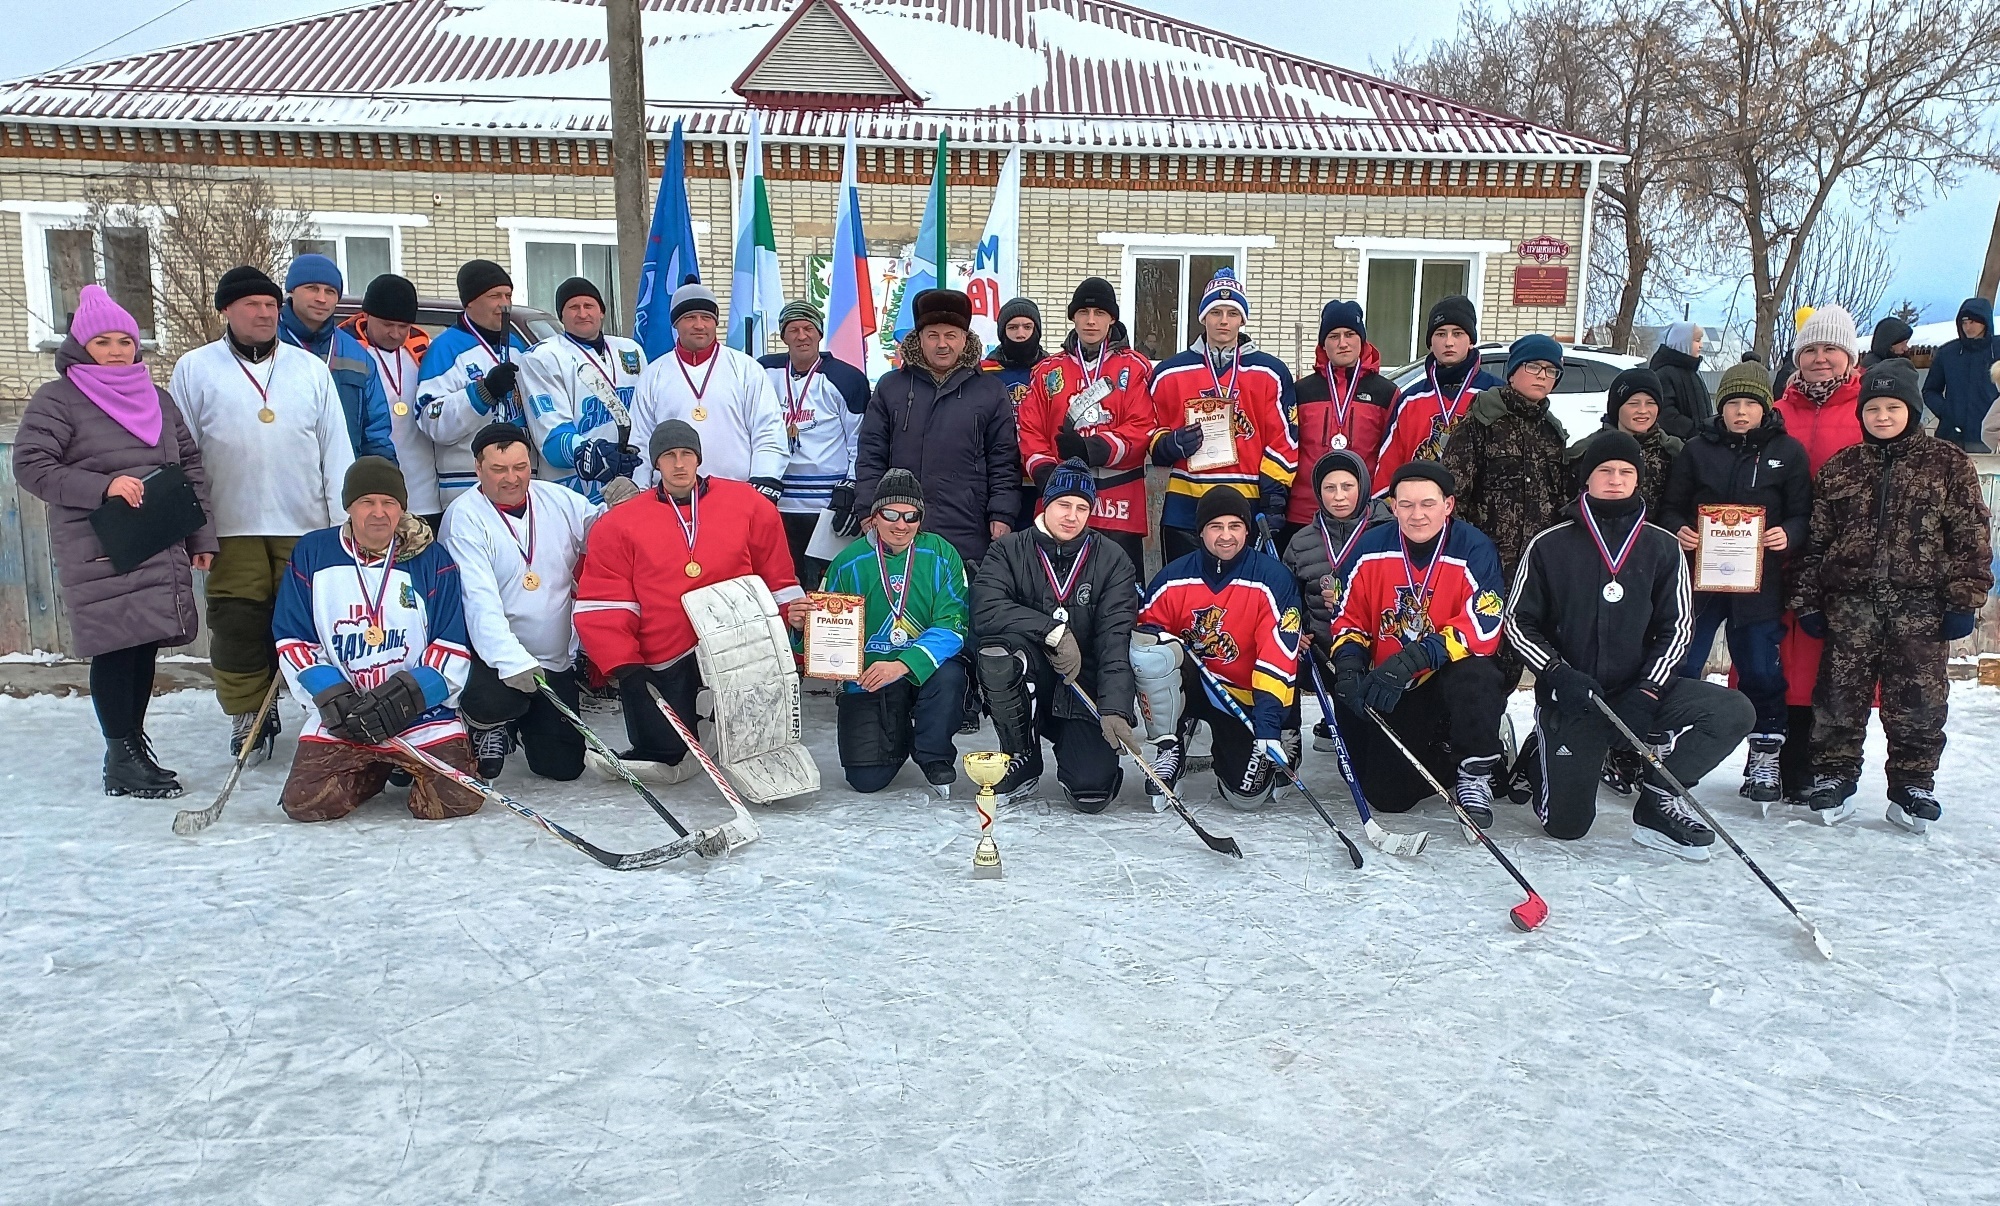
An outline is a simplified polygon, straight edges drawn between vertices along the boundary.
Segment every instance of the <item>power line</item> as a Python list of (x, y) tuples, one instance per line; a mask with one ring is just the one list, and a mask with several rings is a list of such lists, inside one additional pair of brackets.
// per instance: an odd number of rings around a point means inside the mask
[(99, 52), (150, 26), (194, 2), (194, 0), (179, 0), (168, 8), (143, 22), (93, 47), (50, 69), (51, 72), (62, 70)]

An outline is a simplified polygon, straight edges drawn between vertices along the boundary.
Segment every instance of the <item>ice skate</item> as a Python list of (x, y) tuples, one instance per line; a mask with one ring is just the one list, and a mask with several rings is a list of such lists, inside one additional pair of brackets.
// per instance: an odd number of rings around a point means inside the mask
[(1337, 751), (1331, 727), (1328, 721), (1323, 720), (1316, 723), (1313, 728), (1313, 748), (1316, 752), (1331, 753)]
[[(249, 763), (253, 764), (269, 760), (275, 751), (275, 739), (281, 734), (281, 721), (275, 708), (266, 713), (265, 722), (252, 749)], [(231, 717), (231, 735), (229, 751), (232, 759), (238, 755), (257, 720), (257, 713), (245, 713)]]
[(1771, 805), (1783, 797), (1780, 773), (1780, 755), (1785, 739), (1783, 734), (1753, 733), (1749, 739), (1749, 751), (1742, 784), (1738, 794), (1760, 805), (1760, 814), (1768, 816)]
[(1815, 776), (1808, 798), (1812, 816), (1823, 824), (1830, 826), (1837, 824), (1851, 816), (1854, 810), (1851, 798), (1857, 790), (1859, 784), (1853, 780), (1823, 774)]
[(1633, 839), (1637, 844), (1690, 861), (1707, 861), (1715, 834), (1683, 799), (1651, 783), (1641, 784), (1640, 797), (1633, 810)]
[(1941, 806), (1931, 788), (1907, 784), (1891, 785), (1886, 819), (1891, 823), (1912, 833), (1919, 834), (1927, 833), (1929, 823), (1941, 818)]
[[(1150, 763), (1155, 776), (1170, 787), (1177, 788), (1184, 773), (1184, 752), (1182, 744), (1174, 738), (1167, 738), (1158, 744), (1158, 753)], [(1146, 790), (1157, 811), (1165, 807), (1165, 798), (1151, 778), (1147, 779)]]
[(477, 777), (489, 784), (497, 779), (504, 769), (505, 761), (512, 744), (508, 729), (504, 726), (484, 727), (470, 726), (471, 742), (475, 756)]
[(993, 789), (995, 794), (1004, 803), (1027, 798), (1035, 789), (1044, 770), (1043, 762), (1039, 749), (1031, 753), (1011, 755), (1006, 773)]
[(957, 781), (957, 771), (953, 763), (949, 759), (922, 763), (920, 768), (930, 788), (943, 799), (950, 799), (951, 786)]
[(1493, 776), (1499, 773), (1503, 766), (1503, 755), (1493, 755), (1465, 759), (1460, 763), (1458, 779), (1453, 789), (1453, 799), (1470, 816), (1480, 829), (1489, 829), (1493, 822)]

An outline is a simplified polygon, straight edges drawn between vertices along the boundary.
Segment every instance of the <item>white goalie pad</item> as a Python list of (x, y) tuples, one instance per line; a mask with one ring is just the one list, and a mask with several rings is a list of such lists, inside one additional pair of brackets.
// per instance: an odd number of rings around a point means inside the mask
[(1182, 645), (1176, 640), (1161, 640), (1150, 633), (1135, 633), (1131, 639), (1129, 657), (1136, 681), (1142, 736), (1147, 742), (1156, 742), (1174, 735), (1185, 708), (1181, 670)]
[(682, 604), (698, 639), (697, 656), (702, 676), (714, 699), (714, 757), (745, 797), (761, 804), (818, 790), (821, 781), (815, 761), (801, 740), (800, 687), (787, 628), (768, 586), (757, 576), (748, 575), (686, 592)]

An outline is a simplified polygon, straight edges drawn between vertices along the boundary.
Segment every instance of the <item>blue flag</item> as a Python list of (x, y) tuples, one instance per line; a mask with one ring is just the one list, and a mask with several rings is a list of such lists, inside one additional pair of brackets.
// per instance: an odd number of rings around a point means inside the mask
[(672, 350), (676, 337), (670, 318), (673, 293), (686, 279), (699, 274), (691, 213), (687, 195), (682, 122), (675, 120), (637, 291), (633, 338), (641, 345), (648, 362)]

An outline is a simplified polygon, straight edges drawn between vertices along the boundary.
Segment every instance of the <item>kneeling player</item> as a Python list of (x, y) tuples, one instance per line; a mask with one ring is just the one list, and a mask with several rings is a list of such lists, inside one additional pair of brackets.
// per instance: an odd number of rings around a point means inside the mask
[[(1014, 756), (996, 792), (1024, 794), (1043, 773), (1041, 738), (1048, 737), (1055, 749), (1058, 778), (1069, 801), (1079, 812), (1100, 813), (1117, 794), (1122, 783), (1119, 753), (1135, 740), (1132, 727), (1134, 685), (1128, 650), (1137, 604), (1136, 571), (1120, 544), (1089, 529), (1098, 484), (1084, 461), (1072, 459), (1057, 464), (1045, 477), (1043, 512), (1028, 530), (1007, 535), (990, 547), (972, 590), (981, 687), (1003, 751)], [(1068, 687), (1074, 683), (1095, 703), (1097, 717)]]
[[(848, 785), (865, 794), (883, 790), (912, 755), (931, 787), (946, 795), (957, 776), (953, 738), (960, 724), (967, 674), (960, 657), (967, 633), (966, 576), (960, 557), (948, 540), (919, 529), (925, 508), (919, 480), (907, 470), (891, 469), (882, 476), (873, 504), (873, 527), (869, 537), (852, 542), (827, 567), (825, 591), (866, 597), (864, 667), (860, 681), (844, 684), (837, 698), (837, 742)], [(813, 606), (804, 598), (787, 607), (789, 623), (802, 630)]]
[(318, 530), (299, 539), (279, 586), (272, 625), (281, 667), (294, 696), (308, 706), (308, 715), (280, 802), (289, 817), (302, 821), (337, 820), (380, 792), (396, 770), (413, 776), (407, 808), (420, 819), (443, 819), (477, 812), (482, 798), (387, 744), (398, 737), (458, 770), (472, 771), (472, 751), (455, 706), (466, 681), (469, 661), (457, 568), (423, 522), (405, 512), (406, 488), (395, 463), (373, 456), (360, 458), (348, 469), (341, 494), (349, 516), (344, 526)]
[[(1206, 722), (1211, 730), (1214, 767), (1225, 801), (1240, 809), (1256, 809), (1269, 799), (1275, 764), (1285, 759), (1280, 733), (1294, 692), (1300, 629), (1300, 603), (1296, 582), (1278, 559), (1250, 547), (1251, 502), (1233, 486), (1213, 486), (1202, 498), (1195, 515), (1201, 548), (1168, 564), (1154, 580), (1140, 614), (1133, 655), (1151, 731), (1166, 730), (1154, 771), (1170, 785), (1181, 776), (1184, 746), (1196, 722)], [(1252, 721), (1249, 730), (1213, 695), (1217, 683)], [(1155, 661), (1180, 672), (1179, 692), (1160, 680)], [(1165, 658), (1155, 646), (1163, 641), (1173, 647)]]
[[(1693, 633), (1690, 580), (1676, 537), (1648, 522), (1640, 489), (1644, 450), (1629, 434), (1612, 430), (1596, 436), (1577, 463), (1587, 493), (1566, 510), (1567, 519), (1534, 537), (1524, 554), (1507, 610), (1507, 636), (1536, 676), (1538, 753), (1524, 750), (1524, 773), (1547, 833), (1567, 841), (1585, 836), (1594, 820), (1597, 786), (1606, 750), (1622, 740), (1591, 699), (1593, 694), (1607, 702), (1630, 729), (1664, 755), (1662, 760), (1676, 779), (1691, 787), (1752, 730), (1756, 712), (1744, 694), (1675, 673)], [(1715, 835), (1655, 771), (1648, 771), (1633, 811), (1635, 842), (1691, 860), (1705, 860)]]
[[(1455, 801), (1483, 828), (1491, 825), (1492, 778), (1503, 760), (1498, 728), (1506, 703), (1504, 676), (1492, 657), (1501, 635), (1504, 606), (1498, 590), (1499, 558), (1492, 542), (1471, 524), (1453, 520), (1455, 479), (1434, 461), (1412, 461), (1395, 471), (1389, 488), (1396, 524), (1374, 526), (1361, 537), (1332, 628), (1335, 697), (1358, 717), (1377, 711), (1438, 781), (1452, 784)], [(1427, 781), (1371, 719), (1352, 735), (1350, 751), (1365, 797), (1377, 812), (1405, 812), (1432, 793)]]

